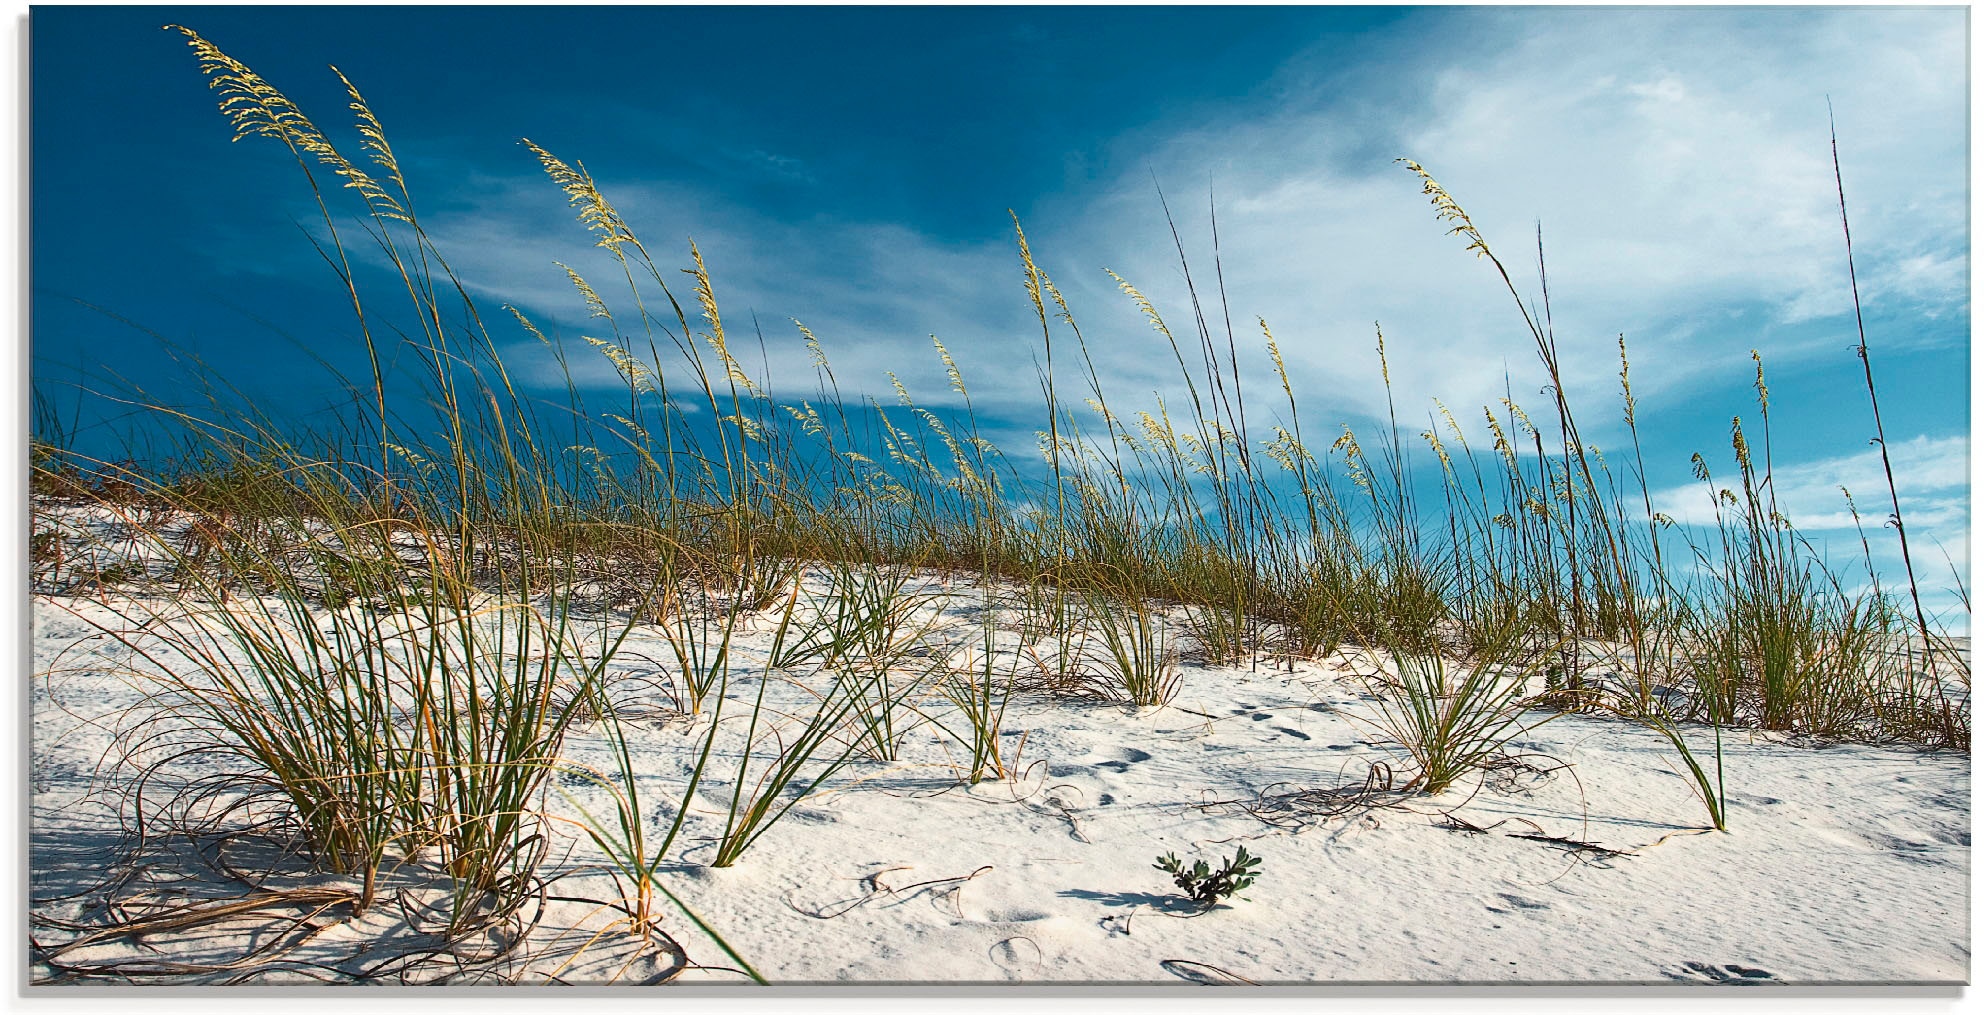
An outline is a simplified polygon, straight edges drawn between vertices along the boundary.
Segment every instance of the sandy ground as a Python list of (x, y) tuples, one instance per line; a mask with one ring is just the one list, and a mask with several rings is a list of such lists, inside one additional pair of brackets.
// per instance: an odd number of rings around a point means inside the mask
[[(1369, 659), (1341, 654), (1321, 663), (1181, 668), (1182, 690), (1171, 705), (1151, 709), (1028, 693), (1012, 700), (1002, 736), (1014, 778), (961, 786), (955, 715), (927, 696), (923, 715), (905, 712), (897, 761), (857, 760), (795, 806), (730, 869), (710, 868), (742, 740), (726, 735), (662, 881), (772, 983), (1208, 983), (1951, 984), (1969, 979), (1969, 782), (1966, 756), (1860, 746), (1802, 746), (1737, 732), (1724, 742), (1731, 831), (1712, 833), (1671, 748), (1659, 735), (1614, 720), (1561, 716), (1515, 738), (1512, 764), (1436, 796), (1331, 795), (1411, 765), (1378, 731)], [(133, 771), (113, 748), (150, 691), (127, 652), (100, 632), (117, 603), (42, 596), (34, 602), (30, 850), (35, 915), (85, 926), (101, 919), (113, 857), (129, 856)], [(634, 982), (678, 972), (682, 981), (740, 982), (713, 942), (671, 909), (663, 923), (682, 951), (630, 941), (612, 928), (619, 891), (574, 821), (554, 821), (549, 894), (526, 946), (493, 967), (414, 961), (436, 941), (419, 916), (440, 898), (408, 875), (405, 903), (349, 921), (318, 913), (314, 935), (259, 974), (277, 982), (375, 976), (451, 982)], [(119, 964), (172, 981), (221, 982), (240, 972), (184, 971), (174, 963), (217, 964), (296, 932), (296, 921), (262, 916), (204, 928), (121, 939), (64, 953), (64, 960)], [(243, 840), (220, 847), (150, 845), (139, 880), (205, 899), (242, 894), (227, 869), (272, 869), (271, 887), (312, 883), (301, 863)], [(666, 826), (709, 722), (654, 709), (628, 725), (652, 831)], [(1259, 882), (1209, 911), (1189, 904), (1152, 862), (1163, 852), (1218, 862), (1242, 845), (1263, 859)], [(740, 636), (727, 724), (758, 694), (770, 634), (759, 624)], [(658, 687), (670, 656), (654, 632), (636, 631), (613, 674), (630, 687)], [(607, 813), (612, 801), (575, 769), (557, 777), (544, 805), (558, 818)], [(974, 636), (968, 590), (931, 602), (932, 649), (952, 653)], [(582, 725), (565, 745), (569, 763), (611, 773), (603, 725)], [(774, 672), (765, 699), (782, 712), (806, 712), (805, 680)], [(997, 653), (1021, 665), (1017, 635), (999, 631)], [(33, 931), (47, 943), (73, 939), (50, 925)], [(1690, 731), (1700, 753), (1713, 750), (1707, 729)]]
[[(1958, 984), (1969, 980), (1969, 759), (1963, 754), (1853, 745), (1816, 746), (1738, 730), (1724, 734), (1730, 832), (1714, 832), (1664, 738), (1618, 720), (1529, 712), (1502, 765), (1434, 797), (1384, 791), (1411, 776), (1411, 761), (1381, 732), (1375, 657), (1342, 652), (1319, 662), (1180, 667), (1178, 697), (1152, 709), (1029, 691), (1011, 698), (1000, 742), (1011, 777), (964, 786), (957, 710), (925, 684), (898, 713), (895, 760), (856, 759), (787, 811), (731, 868), (709, 867), (744, 757), (746, 717), (761, 691), (768, 715), (808, 716), (824, 679), (814, 668), (767, 668), (772, 623), (760, 616), (741, 625), (714, 757), (660, 880), (773, 984)], [(79, 965), (141, 983), (305, 982), (744, 982), (712, 940), (663, 901), (663, 938), (630, 939), (610, 905), (626, 896), (581, 825), (615, 804), (588, 771), (615, 780), (604, 723), (577, 725), (542, 801), (551, 848), (521, 948), (499, 935), (447, 945), (433, 929), (447, 894), (415, 865), (390, 874), (383, 904), (360, 916), (292, 907), (35, 954), (30, 976), (52, 982)], [(213, 769), (167, 763), (141, 785), (138, 772), (162, 757), (163, 741), (128, 758), (155, 685), (145, 663), (111, 635), (160, 602), (96, 594), (33, 597), (28, 790), (31, 936), (58, 949), (149, 897), (213, 902), (267, 890), (344, 886), (264, 838), (159, 836), (163, 802)], [(673, 659), (656, 628), (636, 628), (607, 673), (621, 703), (651, 837), (672, 820), (712, 717), (682, 715), (668, 694)], [(908, 626), (922, 632), (897, 674), (906, 683), (938, 661), (983, 658), (986, 616), (978, 588), (921, 575), (910, 586), (925, 599)], [(1218, 864), (1241, 846), (1263, 859), (1258, 883), (1210, 910), (1190, 904), (1152, 861), (1165, 852)], [(1026, 680), (1056, 669), (1053, 649), (999, 623), (991, 636), (994, 667)], [(78, 516), (105, 560), (145, 555), (105, 520)], [(759, 729), (742, 786), (756, 785), (789, 725)], [(1688, 736), (1706, 763), (1713, 734), (1697, 727)]]

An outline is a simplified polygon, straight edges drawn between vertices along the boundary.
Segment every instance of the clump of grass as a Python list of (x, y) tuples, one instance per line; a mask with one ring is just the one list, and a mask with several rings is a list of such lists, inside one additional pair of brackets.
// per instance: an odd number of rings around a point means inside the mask
[(1012, 653), (1009, 663), (1002, 668), (996, 640), (997, 614), (993, 590), (981, 585), (976, 641), (962, 646), (940, 663), (939, 693), (951, 707), (952, 716), (963, 725), (938, 723), (940, 729), (959, 744), (968, 755), (964, 778), (967, 784), (1008, 778), (1011, 767), (1001, 741), (1006, 712), (1016, 691), (1020, 654)]
[(727, 683), (731, 664), (731, 648), (743, 610), (741, 603), (727, 603), (693, 584), (693, 579), (671, 568), (662, 573), (654, 608), (663, 638), (674, 660), (678, 699), (684, 711), (699, 715), (710, 696)]
[[(810, 710), (790, 716), (777, 715), (766, 703), (770, 686), (782, 677), (772, 665), (758, 676), (756, 693), (742, 715), (725, 716), (731, 672), (726, 670), (710, 695), (712, 704), (694, 765), (660, 841), (650, 847), (640, 788), (642, 777), (617, 709), (606, 708), (605, 719), (617, 769), (617, 779), (592, 778), (616, 801), (612, 825), (583, 812), (587, 832), (634, 887), (634, 921), (644, 932), (651, 924), (656, 890), (683, 906), (658, 880), (657, 872), (682, 831), (698, 792), (712, 787), (727, 799), (710, 866), (730, 867), (787, 812), (873, 744), (875, 718), (869, 710), (890, 690), (882, 687), (883, 670), (836, 667), (844, 648), (832, 642), (804, 676), (826, 679)], [(796, 582), (788, 587), (768, 657), (787, 658), (802, 587)], [(712, 767), (721, 741), (735, 750), (736, 769), (726, 782)], [(684, 911), (728, 953), (738, 958), (720, 938), (684, 907)]]
[[(433, 854), (457, 884), (453, 930), (509, 914), (525, 897), (544, 844), (532, 803), (568, 728), (568, 714), (554, 704), (553, 689), (570, 685), (583, 693), (599, 679), (626, 627), (586, 622), (573, 615), (569, 593), (533, 575), (473, 603), (451, 585), (441, 541), (423, 541), (429, 573), (408, 589), (384, 568), (354, 569), (348, 577), (351, 598), (366, 604), (323, 607), (320, 585), (324, 560), (393, 557), (402, 548), (378, 527), (306, 528), (299, 522), (281, 558), (225, 541), (215, 560), (197, 566), (170, 542), (158, 541), (157, 551), (178, 563), (190, 586), (167, 600), (133, 602), (134, 615), (105, 630), (148, 662), (147, 675), (159, 688), (161, 711), (148, 722), (191, 751), (245, 762), (249, 782), (285, 801), (315, 856), (331, 870), (363, 879), (360, 908), (373, 902), (375, 881), (390, 858)], [(253, 572), (268, 584), (250, 594), (234, 588), (240, 574)]]
[(936, 593), (919, 588), (915, 570), (907, 566), (839, 563), (830, 566), (830, 590), (816, 622), (801, 638), (812, 647), (806, 652), (788, 651), (775, 653), (776, 665), (788, 665), (815, 654), (823, 668), (835, 677), (835, 686), (851, 695), (848, 704), (866, 754), (875, 760), (896, 761), (902, 739), (919, 723), (919, 715), (904, 702), (917, 694), (934, 671), (926, 639), (937, 619), (930, 607)]
[[(453, 280), (421, 228), (390, 148), (361, 96), (349, 91), (371, 166), (352, 162), (283, 94), (199, 35), (184, 29), (239, 136), (267, 137), (287, 146), (306, 175), (328, 168), (357, 193), (378, 242), (401, 274), (419, 336), (408, 341), (427, 364), (432, 431), (391, 415), (367, 312), (326, 202), (327, 255), (341, 271), (374, 368), (371, 433), (355, 447), (338, 434), (297, 435), (251, 411), (198, 418), (175, 412), (202, 464), (195, 474), (106, 494), (153, 556), (169, 561), (184, 584), (168, 597), (131, 606), (142, 615), (109, 631), (147, 661), (162, 704), (151, 725), (188, 752), (231, 759), (243, 766), (241, 783), (282, 801), (319, 864), (363, 881), (358, 908), (374, 903), (380, 870), (391, 861), (430, 857), (454, 880), (448, 930), (452, 936), (508, 919), (537, 891), (535, 874), (548, 846), (536, 801), (572, 719), (556, 692), (590, 693), (630, 626), (628, 618), (583, 620), (574, 611), (572, 560), (533, 544), (530, 529), (497, 522), (543, 516), (558, 484), (528, 409), (516, 398), (486, 333), (460, 333), (445, 321), (441, 300)], [(181, 543), (164, 535), (171, 520), (190, 520), (197, 539)]]
[[(832, 681), (811, 711), (783, 722), (768, 714), (763, 697), (769, 680), (760, 681), (758, 698), (752, 703), (735, 777), (730, 784), (730, 800), (711, 866), (728, 868), (784, 814), (853, 760), (865, 745), (871, 748), (877, 733), (873, 716), (866, 711), (896, 689), (881, 686), (880, 676), (874, 672), (842, 671), (832, 674)], [(858, 725), (863, 735), (849, 738), (843, 731)], [(753, 762), (764, 764), (754, 778)]]
[(1345, 612), (1346, 588), (1351, 580), (1335, 557), (1318, 560), (1280, 560), (1266, 582), (1269, 610), (1265, 615), (1280, 627), (1282, 634), (1282, 651), (1291, 664), (1297, 659), (1322, 657), (1333, 653), (1352, 636), (1352, 627)]
[(1086, 658), (1097, 674), (1100, 693), (1142, 708), (1168, 704), (1176, 695), (1180, 686), (1179, 652), (1162, 612), (1133, 593), (1125, 594), (1102, 590), (1087, 591), (1083, 598), (1084, 613), (1093, 630), (1093, 639)]
[(1549, 720), (1549, 716), (1533, 719), (1526, 716), (1528, 682), (1534, 671), (1527, 664), (1518, 628), (1503, 628), (1491, 642), (1477, 649), (1467, 660), (1457, 662), (1441, 656), (1402, 648), (1389, 651), (1395, 676), (1378, 681), (1375, 724), (1382, 733), (1411, 757), (1418, 770), (1408, 786), (1433, 796), (1472, 772), (1481, 770), (1503, 754), (1508, 743)]
[(1826, 739), (1894, 735), (1886, 704), (1895, 688), (1904, 687), (1909, 631), (1898, 613), (1880, 592), (1850, 596), (1779, 513), (1769, 480), (1770, 442), (1768, 392), (1760, 359), (1755, 373), (1763, 440), (1754, 448), (1739, 418), (1731, 422), (1731, 438), (1738, 478), (1730, 487), (1717, 486), (1702, 456), (1694, 456), (1695, 472), (1715, 501), (1716, 542), (1696, 550), (1701, 567), (1716, 576), (1697, 596), (1684, 624), (1690, 649), (1684, 657), (1703, 712), (1721, 726), (1745, 720), (1766, 729), (1791, 731)]

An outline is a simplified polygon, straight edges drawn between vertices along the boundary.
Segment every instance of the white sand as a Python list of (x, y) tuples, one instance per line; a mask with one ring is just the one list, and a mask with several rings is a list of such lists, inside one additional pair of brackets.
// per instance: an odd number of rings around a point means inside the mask
[[(1020, 695), (1006, 714), (1007, 760), (1020, 753), (1016, 779), (961, 786), (958, 746), (928, 724), (907, 733), (899, 762), (856, 761), (773, 826), (731, 869), (708, 869), (737, 755), (726, 739), (663, 881), (773, 983), (1286, 983), (1953, 984), (1969, 979), (1969, 767), (1965, 755), (1860, 746), (1803, 747), (1737, 731), (1725, 740), (1731, 831), (1699, 831), (1707, 817), (1661, 736), (1614, 720), (1561, 716), (1517, 739), (1533, 770), (1327, 817), (1266, 808), (1279, 795), (1361, 784), (1373, 760), (1408, 776), (1411, 764), (1375, 730), (1361, 662), (1343, 656), (1293, 669), (1183, 667), (1183, 690), (1171, 706), (1139, 710), (1093, 701)], [(126, 653), (91, 627), (111, 615), (89, 599), (38, 596), (33, 605), (31, 856), (36, 914), (86, 922), (116, 836), (133, 770), (115, 766), (112, 733), (129, 723), (143, 690)], [(615, 915), (585, 902), (550, 902), (521, 958), (484, 977), (592, 982), (652, 976), (672, 959), (609, 936), (580, 948)], [(651, 835), (658, 837), (687, 777), (704, 722), (631, 722)], [(95, 961), (218, 961), (282, 931), (267, 919), (103, 944), (72, 955)], [(311, 962), (345, 970), (412, 940), (403, 912), (379, 906), (359, 921), (327, 928), (288, 956), (277, 979), (302, 977)], [(1264, 858), (1261, 881), (1225, 906), (1196, 911), (1151, 864), (1160, 852), (1218, 861), (1242, 845)], [(729, 714), (748, 710), (770, 635), (760, 628), (741, 637)], [(613, 667), (630, 686), (667, 668), (664, 642), (640, 630)], [(560, 822), (547, 874), (587, 868), (600, 857), (576, 826)], [(662, 924), (695, 964), (723, 967), (723, 953), (670, 907)], [(546, 804), (558, 816), (611, 807), (603, 793), (568, 775)], [(239, 892), (186, 850), (165, 853), (152, 877), (196, 876), (214, 893)], [(565, 747), (568, 760), (611, 773), (598, 723), (582, 726)], [(977, 636), (960, 593), (932, 638), (944, 652)], [(556, 880), (554, 896), (616, 900), (613, 881), (595, 873)], [(802, 711), (809, 698), (776, 675), (767, 696), (780, 710)], [(690, 968), (680, 980), (737, 982), (734, 972)], [(1713, 751), (1707, 728), (1689, 731), (1700, 755)], [(310, 880), (292, 861), (274, 885)], [(930, 706), (935, 721), (958, 725), (945, 707)], [(1594, 844), (1618, 854), (1589, 851), (1547, 837)], [(1487, 832), (1458, 831), (1448, 813)]]

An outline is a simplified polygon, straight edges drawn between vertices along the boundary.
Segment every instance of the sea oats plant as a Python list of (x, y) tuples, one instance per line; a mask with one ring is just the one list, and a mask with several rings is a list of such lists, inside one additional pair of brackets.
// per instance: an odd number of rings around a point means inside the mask
[(951, 707), (950, 723), (939, 721), (935, 724), (968, 754), (964, 780), (967, 784), (1007, 778), (1011, 773), (1001, 740), (1007, 708), (1015, 692), (1019, 659), (1016, 653), (1005, 666), (1000, 665), (1001, 654), (996, 648), (990, 609), (982, 620), (977, 643), (962, 646), (943, 662), (938, 692)]
[(1410, 785), (1428, 794), (1439, 794), (1461, 778), (1484, 767), (1503, 753), (1508, 743), (1547, 721), (1549, 716), (1529, 717), (1527, 684), (1534, 671), (1526, 665), (1520, 629), (1511, 627), (1496, 632), (1493, 639), (1460, 661), (1403, 647), (1389, 650), (1394, 675), (1375, 686), (1377, 715), (1369, 721), (1410, 756), (1418, 769)]
[[(345, 606), (322, 606), (329, 560), (400, 558), (404, 529), (361, 524), (274, 533), (284, 554), (225, 539), (215, 561), (196, 564), (170, 541), (157, 544), (188, 584), (169, 599), (134, 602), (123, 622), (105, 629), (147, 661), (159, 708), (146, 727), (184, 750), (245, 764), (239, 784), (286, 803), (313, 855), (330, 869), (362, 880), (359, 908), (371, 904), (382, 865), (398, 859), (433, 859), (456, 885), (451, 929), (505, 917), (529, 895), (545, 842), (533, 802), (570, 724), (556, 693), (588, 694), (627, 632), (624, 622), (583, 620), (572, 612), (570, 594), (540, 569), (468, 602), (450, 584), (447, 547), (431, 533), (420, 533), (425, 575), (412, 581), (374, 566), (344, 572)], [(269, 584), (250, 593), (238, 589), (239, 575), (253, 572)]]
[[(557, 485), (527, 406), (518, 398), (486, 333), (448, 323), (446, 293), (467, 301), (420, 225), (391, 148), (363, 98), (345, 82), (370, 167), (351, 161), (282, 93), (199, 35), (182, 28), (239, 136), (271, 138), (289, 148), (320, 201), (329, 240), (324, 251), (344, 284), (373, 370), (371, 434), (289, 435), (255, 412), (201, 419), (168, 409), (210, 465), (196, 480), (152, 484), (132, 497), (158, 507), (158, 517), (136, 525), (174, 565), (183, 586), (169, 600), (133, 607), (148, 616), (115, 632), (150, 661), (163, 708), (152, 725), (189, 749), (241, 762), (243, 785), (259, 786), (285, 803), (319, 863), (362, 880), (359, 909), (373, 902), (380, 869), (391, 857), (433, 859), (455, 884), (448, 929), (455, 934), (510, 918), (532, 893), (547, 843), (536, 802), (571, 721), (558, 693), (588, 694), (629, 629), (628, 619), (583, 619), (573, 611), (573, 561), (534, 544), (535, 532), (515, 523), (544, 515)], [(420, 424), (392, 413), (368, 304), (342, 247), (338, 222), (315, 174), (328, 170), (360, 199), (373, 237), (403, 282), (432, 417)], [(160, 517), (190, 517), (205, 537), (188, 544), (159, 538)]]
[(1180, 681), (1178, 668), (1179, 652), (1161, 612), (1135, 594), (1096, 589), (1083, 593), (1083, 613), (1093, 633), (1084, 659), (1096, 674), (1099, 693), (1140, 707), (1167, 705), (1177, 692)]
[(875, 760), (896, 761), (903, 738), (920, 722), (915, 710), (903, 707), (907, 700), (918, 695), (935, 672), (930, 645), (925, 642), (938, 620), (930, 605), (937, 593), (919, 589), (913, 570), (899, 565), (859, 565), (843, 567), (835, 577), (836, 602), (831, 638), (822, 656), (825, 669), (834, 675), (837, 687), (850, 695), (851, 716), (859, 724), (864, 751)]
[(675, 665), (674, 676), (677, 680), (678, 701), (690, 714), (700, 714), (711, 695), (727, 684), (731, 663), (731, 649), (743, 611), (739, 603), (726, 601), (695, 585), (687, 573), (671, 568), (661, 574), (654, 605), (660, 630)]

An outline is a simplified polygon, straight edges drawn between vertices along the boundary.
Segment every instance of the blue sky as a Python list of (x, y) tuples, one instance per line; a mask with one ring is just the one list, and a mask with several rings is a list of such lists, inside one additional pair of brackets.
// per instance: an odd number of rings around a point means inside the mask
[[(1114, 396), (1139, 408), (1176, 386), (1164, 349), (1103, 269), (1132, 280), (1181, 328), (1190, 316), (1153, 178), (1163, 186), (1196, 267), (1211, 268), (1207, 199), (1217, 202), (1226, 285), (1243, 346), (1264, 316), (1287, 353), (1310, 433), (1367, 425), (1382, 408), (1372, 324), (1383, 324), (1403, 421), (1416, 433), (1437, 396), (1466, 421), (1509, 388), (1528, 406), (1548, 401), (1520, 316), (1492, 271), (1446, 235), (1396, 156), (1417, 158), (1466, 206), (1526, 293), (1535, 293), (1535, 228), (1544, 229), (1555, 325), (1589, 440), (1618, 446), (1616, 335), (1627, 335), (1655, 493), (1671, 514), (1700, 513), (1687, 462), (1696, 450), (1727, 475), (1729, 417), (1754, 418), (1750, 349), (1765, 356), (1782, 499), (1793, 518), (1837, 551), (1853, 542), (1836, 488), (1846, 484), (1875, 519), (1883, 494), (1854, 338), (1827, 136), (1827, 97), (1835, 108), (1868, 333), (1912, 529), (1967, 569), (1969, 392), (1968, 25), (1963, 9), (1181, 8), (868, 9), (200, 8), (37, 8), (32, 31), (32, 303), (36, 378), (52, 383), (109, 369), (163, 397), (177, 397), (158, 339), (82, 304), (115, 314), (209, 360), (252, 394), (307, 414), (334, 403), (297, 345), (354, 368), (357, 342), (332, 277), (304, 236), (315, 211), (287, 154), (269, 142), (234, 143), (172, 22), (192, 26), (282, 89), (346, 141), (339, 66), (383, 118), (430, 230), (485, 308), (513, 302), (568, 339), (586, 332), (586, 312), (555, 260), (592, 274), (603, 261), (518, 137), (585, 163), (663, 264), (686, 263), (689, 236), (703, 248), (728, 317), (765, 323), (774, 382), (811, 387), (792, 317), (820, 334), (846, 387), (885, 394), (891, 369), (926, 403), (948, 397), (929, 335), (953, 350), (982, 409), (1026, 432), (1038, 422), (1032, 322), (1011, 240), (1011, 208), (1083, 323)], [(581, 379), (616, 384), (603, 360)]]

